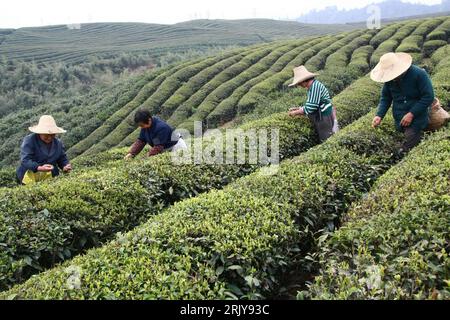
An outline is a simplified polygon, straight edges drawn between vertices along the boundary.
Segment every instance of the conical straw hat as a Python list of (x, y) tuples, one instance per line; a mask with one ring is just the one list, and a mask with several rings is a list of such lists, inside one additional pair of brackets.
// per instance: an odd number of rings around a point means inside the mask
[(45, 115), (40, 118), (38, 125), (30, 127), (29, 128), (30, 131), (34, 133), (41, 134), (57, 134), (63, 133), (67, 132), (63, 129), (57, 126), (55, 121), (53, 117), (48, 115)]
[(309, 79), (314, 78), (312, 77), (318, 76), (318, 74), (312, 73), (307, 70), (305, 66), (302, 65), (294, 69), (293, 68), (294, 74), (294, 78), (293, 82), (288, 86), (291, 87), (296, 86), (297, 84)]
[(373, 81), (383, 83), (391, 81), (398, 77), (408, 70), (411, 66), (413, 61), (412, 56), (406, 53), (395, 53), (391, 52), (383, 55), (380, 59), (380, 61), (377, 65), (371, 72), (370, 76)]

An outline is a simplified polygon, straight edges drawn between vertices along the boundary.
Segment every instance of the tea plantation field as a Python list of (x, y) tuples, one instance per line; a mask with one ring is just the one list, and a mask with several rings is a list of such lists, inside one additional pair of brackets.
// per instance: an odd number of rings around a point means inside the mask
[[(420, 145), (404, 157), (396, 151), (403, 137), (395, 131), (392, 116), (388, 115), (379, 129), (370, 128), (382, 87), (366, 76), (382, 54), (392, 51), (411, 53), (415, 62), (430, 73), (436, 93), (446, 110), (450, 109), (450, 17), (397, 21), (378, 30), (354, 30), (338, 34), (277, 41), (227, 51), (218, 55), (181, 63), (147, 73), (120, 95), (106, 95), (104, 100), (82, 108), (87, 111), (53, 109), (52, 114), (70, 130), (64, 138), (76, 169), (71, 175), (33, 186), (15, 186), (13, 170), (5, 167), (0, 173), (0, 299), (264, 299), (276, 297), (290, 287), (300, 288), (292, 294), (301, 299), (449, 299), (450, 151), (450, 126), (429, 134)], [(174, 126), (192, 131), (194, 121), (201, 121), (205, 129), (229, 126), (245, 130), (280, 128), (281, 165), (276, 173), (268, 176), (264, 165), (183, 165), (174, 167), (168, 153), (149, 159), (143, 156), (127, 163), (121, 160), (138, 133), (132, 122), (134, 110), (143, 105)], [(302, 64), (320, 74), (319, 78), (331, 91), (342, 130), (326, 142), (320, 145), (308, 119), (287, 117), (287, 109), (305, 100), (305, 91), (285, 89), (292, 78), (292, 68)], [(0, 119), (2, 140), (23, 137), (26, 128), (35, 118), (26, 111)], [(73, 138), (78, 128), (103, 105), (114, 105), (102, 124), (83, 137)], [(4, 143), (0, 150), (3, 165), (12, 164), (18, 153), (18, 144)], [(286, 279), (286, 274), (303, 275)]]
[(87, 57), (93, 54), (110, 56), (122, 52), (138, 52), (147, 51), (156, 57), (169, 51), (173, 53), (196, 49), (201, 50), (212, 46), (249, 45), (281, 39), (333, 33), (355, 29), (358, 25), (320, 25), (264, 19), (250, 19), (248, 20), (197, 20), (170, 25), (139, 23), (86, 23), (78, 25), (63, 25), (14, 29), (0, 29), (0, 56), (4, 56), (9, 59), (42, 62), (62, 61), (71, 63), (84, 61)]

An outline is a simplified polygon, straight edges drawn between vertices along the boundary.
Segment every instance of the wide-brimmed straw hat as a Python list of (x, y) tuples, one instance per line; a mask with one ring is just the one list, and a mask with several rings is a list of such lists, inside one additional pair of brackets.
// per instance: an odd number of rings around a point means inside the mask
[(395, 53), (391, 52), (385, 54), (381, 57), (379, 62), (375, 68), (371, 72), (370, 76), (373, 81), (383, 83), (391, 81), (398, 77), (408, 70), (411, 67), (413, 59), (412, 56), (406, 53)]
[(48, 115), (43, 115), (45, 116), (41, 116), (38, 125), (30, 127), (29, 128), (30, 131), (34, 133), (41, 134), (58, 134), (67, 132), (63, 129), (57, 126), (55, 121), (53, 117)]
[(307, 70), (305, 66), (304, 67), (303, 65), (293, 69), (294, 73), (294, 77), (293, 82), (288, 86), (291, 87), (295, 86), (298, 84), (302, 82), (318, 76), (318, 74), (312, 73)]

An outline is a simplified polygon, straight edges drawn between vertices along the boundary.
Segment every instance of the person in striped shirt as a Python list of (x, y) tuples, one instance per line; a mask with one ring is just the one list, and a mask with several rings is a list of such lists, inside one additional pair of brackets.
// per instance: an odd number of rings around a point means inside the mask
[(308, 71), (305, 66), (301, 66), (294, 69), (294, 80), (290, 87), (301, 87), (308, 90), (306, 104), (302, 107), (297, 107), (289, 109), (289, 115), (293, 117), (298, 116), (306, 115), (312, 122), (321, 142), (323, 142), (333, 135), (334, 131), (335, 117), (331, 98), (328, 89), (319, 81), (314, 78), (318, 75)]

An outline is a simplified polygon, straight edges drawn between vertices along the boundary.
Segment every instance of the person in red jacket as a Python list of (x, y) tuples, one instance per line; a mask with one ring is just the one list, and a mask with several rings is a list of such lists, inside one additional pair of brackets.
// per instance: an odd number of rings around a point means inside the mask
[(148, 143), (151, 147), (148, 156), (154, 156), (167, 151), (175, 151), (183, 149), (187, 149), (187, 146), (183, 139), (178, 135), (174, 137), (174, 129), (162, 120), (157, 117), (152, 116), (150, 112), (146, 110), (138, 110), (135, 115), (134, 121), (141, 129), (139, 137), (131, 147), (128, 153), (125, 157), (125, 159), (130, 159), (136, 157), (144, 148)]

